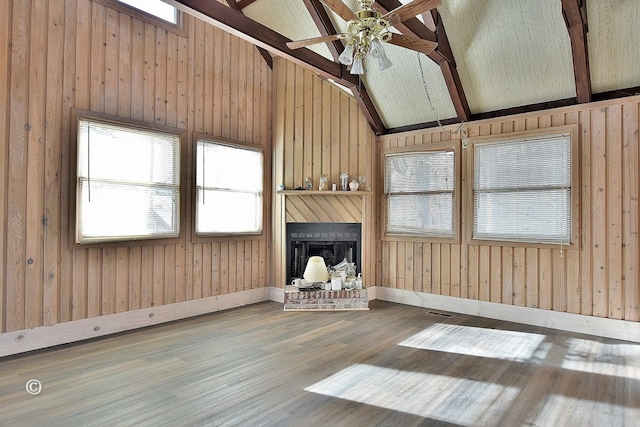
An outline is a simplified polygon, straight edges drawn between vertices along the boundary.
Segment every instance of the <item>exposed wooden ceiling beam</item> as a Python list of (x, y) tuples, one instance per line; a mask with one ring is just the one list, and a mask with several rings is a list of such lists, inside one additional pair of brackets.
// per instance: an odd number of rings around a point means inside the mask
[[(471, 116), (470, 110), (456, 66), (453, 54), (451, 50), (444, 26), (436, 9), (434, 9), (429, 12), (430, 18), (427, 22), (435, 28), (435, 32), (428, 27), (416, 18), (409, 19), (400, 24), (396, 24), (396, 28), (405, 34), (410, 35), (432, 41), (437, 41), (439, 46), (428, 56), (440, 66), (451, 99), (457, 116), (460, 121), (469, 121)], [(375, 3), (386, 12), (402, 5), (398, 0), (379, 0)]]
[[(258, 0), (241, 0), (237, 2), (237, 6), (239, 7), (239, 10), (241, 10)], [(234, 0), (230, 0), (232, 1)]]
[[(217, 1), (201, 0), (164, 0), (181, 10), (268, 51), (309, 69), (326, 78), (332, 79), (341, 84), (348, 87), (357, 87), (359, 83), (358, 76), (351, 75), (345, 67), (338, 63), (333, 62), (307, 49), (290, 50), (285, 44), (291, 40), (261, 24), (252, 20), (241, 13)], [(362, 108), (373, 131), (377, 134), (382, 134), (386, 130), (382, 121), (375, 109), (367, 109), (373, 106), (373, 103), (364, 90), (357, 99), (360, 105), (368, 108)]]
[[(273, 59), (269, 53), (269, 52), (264, 49), (260, 47), (256, 46), (256, 48), (265, 61), (267, 65), (268, 65), (270, 69), (273, 69)], [(239, 3), (236, 3), (235, 0), (226, 0), (228, 4), (232, 9), (236, 10), (241, 13), (242, 13), (242, 7), (239, 6)], [(251, 0), (251, 2), (255, 1), (257, 0)]]
[[(304, 0), (304, 3), (321, 35), (329, 35), (336, 34), (337, 32), (324, 7), (319, 0)], [(327, 45), (336, 63), (344, 47), (339, 40), (335, 40)]]
[(571, 42), (576, 90), (576, 95), (578, 103), (586, 103), (591, 101), (592, 95), (587, 42), (587, 25), (586, 0), (562, 0), (562, 8), (563, 14), (568, 30)]

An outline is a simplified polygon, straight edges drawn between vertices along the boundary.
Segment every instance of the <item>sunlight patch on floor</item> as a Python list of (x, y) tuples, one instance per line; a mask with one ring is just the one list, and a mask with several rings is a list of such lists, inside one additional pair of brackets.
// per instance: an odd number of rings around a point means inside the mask
[(539, 418), (528, 420), (530, 425), (543, 426), (559, 426), (570, 427), (574, 426), (578, 427), (587, 426), (605, 426), (609, 427), (620, 426), (633, 426), (637, 424), (640, 419), (640, 409), (636, 408), (631, 408), (619, 405), (564, 396), (553, 394), (548, 397), (543, 408), (539, 411), (535, 411)]
[(469, 355), (473, 356), (524, 362), (533, 359), (543, 361), (550, 346), (541, 346), (546, 336), (539, 334), (493, 329), (489, 329), (457, 325), (443, 324), (438, 323), (429, 327), (409, 338), (399, 343), (399, 345), (421, 349)]
[(418, 372), (405, 371), (363, 364), (355, 364), (305, 389), (306, 391), (362, 403), (433, 419), (450, 422), (460, 425), (492, 425), (499, 421), (513, 401), (518, 395), (521, 389), (514, 387), (507, 387), (491, 383)]
[(640, 379), (640, 345), (615, 343), (610, 344), (597, 341), (581, 339), (568, 339), (569, 345), (567, 353), (561, 366), (565, 369), (583, 372), (636, 379)]

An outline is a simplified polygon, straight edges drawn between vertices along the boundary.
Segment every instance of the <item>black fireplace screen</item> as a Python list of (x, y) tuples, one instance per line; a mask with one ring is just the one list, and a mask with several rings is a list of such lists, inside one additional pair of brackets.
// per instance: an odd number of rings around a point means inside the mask
[(287, 284), (291, 282), (291, 278), (302, 278), (308, 259), (312, 256), (319, 256), (323, 257), (327, 266), (335, 265), (345, 260), (356, 264), (356, 273), (360, 272), (361, 242), (361, 224), (357, 223), (287, 223)]

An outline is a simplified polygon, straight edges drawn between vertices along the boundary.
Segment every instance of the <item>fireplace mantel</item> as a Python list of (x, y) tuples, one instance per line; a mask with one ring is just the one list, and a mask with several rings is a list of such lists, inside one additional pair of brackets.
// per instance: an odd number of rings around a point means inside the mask
[(363, 196), (370, 195), (373, 193), (370, 191), (331, 191), (327, 190), (323, 191), (315, 190), (281, 190), (276, 193), (286, 196), (294, 195), (299, 196), (310, 196), (314, 195), (333, 196)]
[(359, 262), (363, 277), (368, 283), (375, 283), (376, 230), (373, 214), (373, 206), (375, 195), (373, 191), (357, 191), (279, 190), (274, 193), (274, 199), (276, 216), (275, 227), (275, 244), (278, 249), (275, 258), (276, 273), (274, 277), (278, 286), (282, 286), (288, 282), (287, 243), (286, 231), (288, 223), (361, 223), (361, 256)]

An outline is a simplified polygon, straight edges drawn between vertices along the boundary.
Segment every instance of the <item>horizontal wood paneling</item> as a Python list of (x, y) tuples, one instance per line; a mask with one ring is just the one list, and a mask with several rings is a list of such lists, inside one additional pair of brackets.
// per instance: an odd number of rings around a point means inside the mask
[[(192, 241), (192, 201), (194, 132), (261, 145), (270, 156), (272, 73), (254, 46), (189, 16), (188, 37), (183, 37), (122, 12), (88, 0), (9, 1), (0, 18), (0, 158), (0, 333), (264, 287), (270, 285), (268, 255), (271, 243), (269, 226), (259, 240)], [(173, 127), (185, 130), (183, 203), (183, 237), (159, 245), (153, 242), (74, 248), (69, 241), (69, 200), (74, 197), (74, 177), (69, 176), (72, 141), (71, 124), (73, 107)], [(270, 170), (265, 208), (270, 211)]]
[[(382, 241), (382, 282), (384, 286), (492, 302), (633, 321), (639, 321), (639, 293), (638, 267), (640, 263), (638, 226), (639, 220), (639, 166), (638, 141), (640, 96), (625, 99), (564, 108), (550, 111), (465, 124), (457, 134), (454, 127), (378, 137), (379, 149), (427, 144), (445, 139), (457, 139), (489, 135), (500, 136), (513, 132), (573, 124), (578, 124), (580, 132), (579, 156), (572, 165), (580, 169), (580, 182), (573, 187), (580, 195), (579, 212), (580, 234), (576, 237), (579, 242), (577, 249), (528, 247), (494, 246), (468, 244), (469, 234), (464, 232), (461, 244), (447, 244), (423, 242)], [(463, 222), (472, 207), (463, 205)], [(462, 150), (463, 172), (468, 160)]]
[[(369, 188), (377, 172), (375, 146), (375, 136), (358, 106), (356, 100), (337, 87), (289, 61), (277, 58), (274, 62), (274, 144), (273, 149), (274, 184), (283, 184), (289, 190), (304, 186), (305, 177), (311, 177), (314, 190), (318, 190), (320, 174), (327, 174), (329, 186), (334, 182), (340, 187), (340, 174), (345, 171), (351, 177), (366, 176)], [(375, 232), (375, 205), (371, 196), (331, 195), (285, 195), (281, 193), (274, 196), (274, 248), (274, 278), (276, 286), (284, 286), (286, 278), (285, 269), (285, 245), (283, 240), (287, 222), (362, 222), (364, 265), (360, 266), (369, 285), (373, 285), (375, 278), (376, 247)]]

